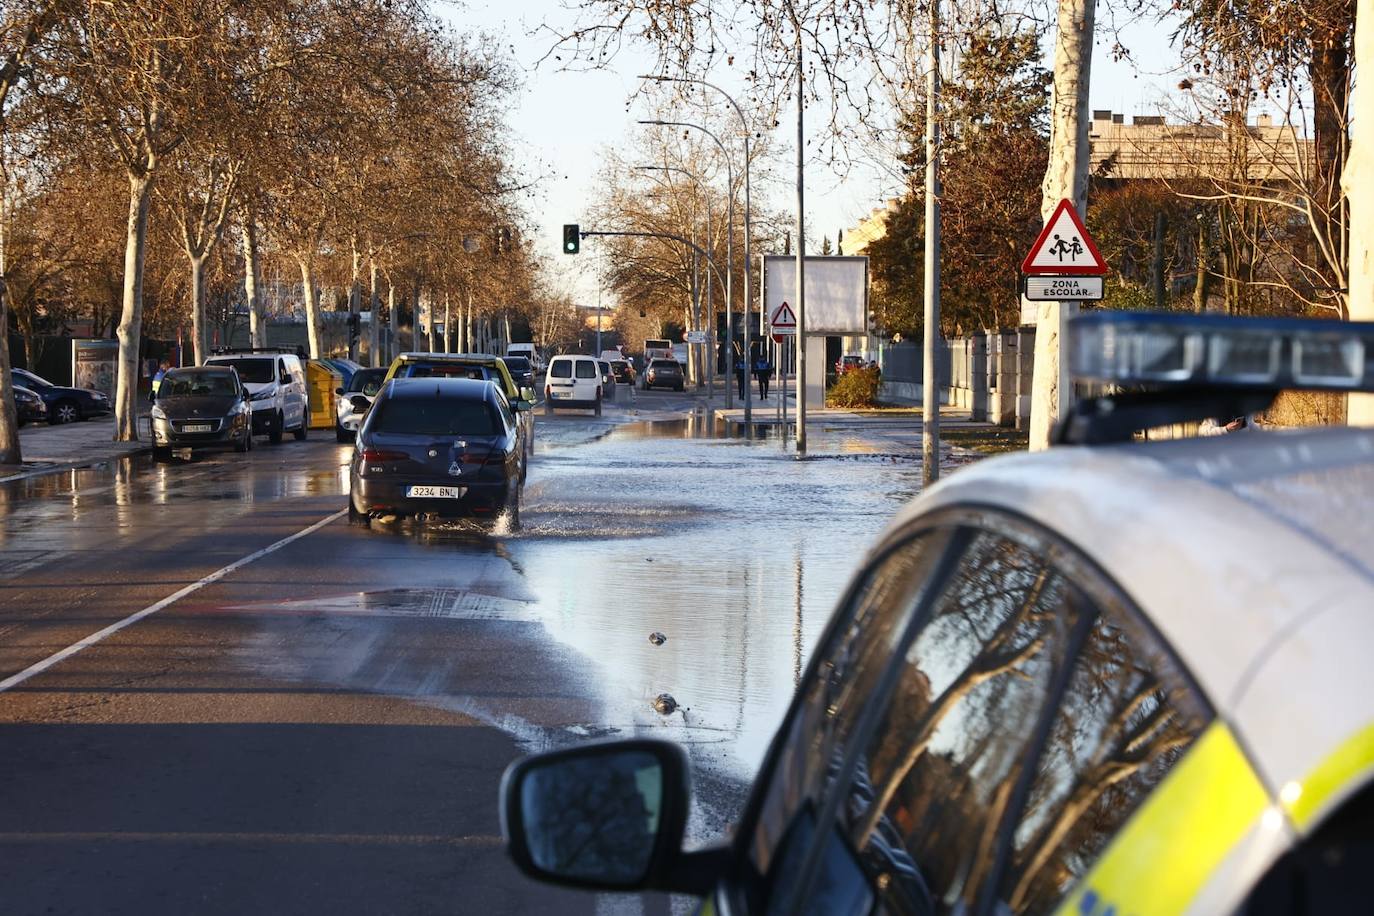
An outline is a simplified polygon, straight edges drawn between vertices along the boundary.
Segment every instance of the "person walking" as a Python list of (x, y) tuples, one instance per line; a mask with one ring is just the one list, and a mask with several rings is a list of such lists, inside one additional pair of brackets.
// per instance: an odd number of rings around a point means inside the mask
[(746, 357), (742, 354), (737, 354), (735, 360), (735, 372), (737, 377), (738, 397), (742, 400), (746, 399), (749, 371), (749, 366)]
[(755, 370), (761, 399), (766, 399), (768, 395), (769, 385), (772, 372), (772, 367), (766, 353), (761, 350), (755, 364)]

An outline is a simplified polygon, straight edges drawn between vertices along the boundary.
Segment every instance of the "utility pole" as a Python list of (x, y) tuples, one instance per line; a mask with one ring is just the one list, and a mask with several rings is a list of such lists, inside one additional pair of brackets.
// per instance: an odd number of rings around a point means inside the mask
[(941, 235), (939, 158), (941, 133), (939, 120), (940, 64), (939, 38), (940, 20), (939, 0), (929, 0), (926, 88), (926, 109), (924, 245), (923, 316), (922, 469), (923, 486), (929, 486), (939, 479), (939, 382), (936, 362), (940, 344), (940, 251)]
[(802, 34), (794, 4), (789, 3), (796, 39), (797, 93), (796, 213), (796, 229), (795, 282), (797, 306), (797, 322), (796, 337), (798, 346), (797, 424), (795, 440), (797, 455), (805, 455), (807, 448), (806, 423), (807, 414), (806, 381), (806, 349), (804, 198), (804, 173), (805, 151), (804, 122), (804, 97), (805, 81)]
[[(1096, 0), (1059, 0), (1054, 65), (1049, 159), (1042, 189), (1042, 221), (1048, 222), (1061, 199), (1071, 199), (1080, 216), (1085, 218), (1089, 156), (1088, 132), (1089, 128), (1088, 98)], [(1069, 319), (1078, 311), (1076, 302), (1038, 302), (1033, 369), (1029, 446), (1031, 450), (1048, 449), (1053, 428), (1072, 405), (1072, 390), (1060, 349)]]

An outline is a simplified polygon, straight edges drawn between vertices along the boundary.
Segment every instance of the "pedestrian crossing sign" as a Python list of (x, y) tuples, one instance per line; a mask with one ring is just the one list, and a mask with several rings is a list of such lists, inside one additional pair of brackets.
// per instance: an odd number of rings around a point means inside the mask
[(1021, 266), (1022, 273), (1029, 275), (1063, 274), (1070, 275), (1101, 275), (1108, 272), (1107, 266), (1072, 202), (1064, 198), (1046, 224)]

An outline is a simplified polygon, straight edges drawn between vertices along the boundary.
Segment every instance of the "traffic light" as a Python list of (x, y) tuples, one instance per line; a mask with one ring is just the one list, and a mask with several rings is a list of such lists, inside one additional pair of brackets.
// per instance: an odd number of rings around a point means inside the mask
[(565, 254), (577, 254), (580, 250), (580, 232), (578, 224), (565, 224), (563, 228), (563, 250)]
[(357, 313), (350, 313), (348, 320), (348, 328), (350, 345), (357, 342), (360, 337), (360, 315)]

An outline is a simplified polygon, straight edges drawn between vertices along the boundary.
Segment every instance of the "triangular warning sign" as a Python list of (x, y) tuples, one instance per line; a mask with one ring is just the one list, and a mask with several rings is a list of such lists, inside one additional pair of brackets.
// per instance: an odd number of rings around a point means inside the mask
[(770, 325), (775, 329), (795, 329), (797, 324), (796, 318), (794, 313), (787, 302), (783, 302), (774, 311), (770, 319)]
[(1021, 267), (1022, 273), (1030, 275), (1057, 274), (1084, 275), (1101, 275), (1109, 271), (1106, 264), (1070, 200), (1063, 199), (1047, 222)]

